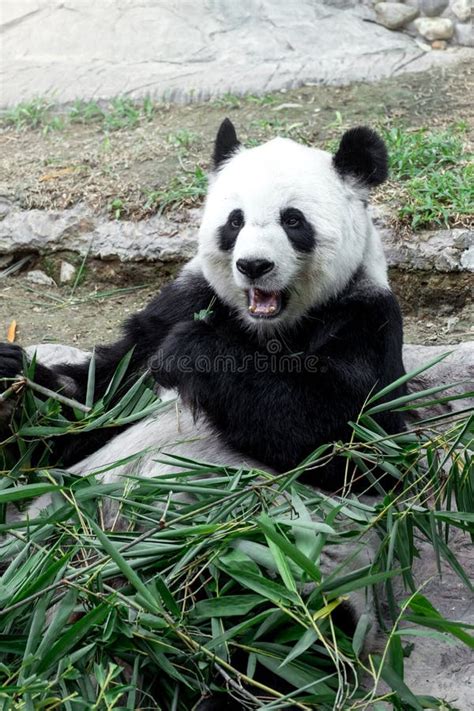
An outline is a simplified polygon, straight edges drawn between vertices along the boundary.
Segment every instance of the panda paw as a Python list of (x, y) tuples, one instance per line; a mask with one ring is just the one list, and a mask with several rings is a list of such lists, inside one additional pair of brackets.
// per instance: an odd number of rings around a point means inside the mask
[[(0, 381), (7, 379), (12, 379), (23, 372), (23, 349), (16, 344), (6, 343), (0, 343)], [(1, 385), (8, 387), (8, 383), (5, 382)]]
[(153, 376), (158, 384), (166, 388), (176, 388), (197, 374), (198, 358), (209, 355), (209, 340), (211, 333), (210, 327), (204, 321), (192, 321), (178, 323), (164, 340), (160, 348), (150, 360), (149, 366)]

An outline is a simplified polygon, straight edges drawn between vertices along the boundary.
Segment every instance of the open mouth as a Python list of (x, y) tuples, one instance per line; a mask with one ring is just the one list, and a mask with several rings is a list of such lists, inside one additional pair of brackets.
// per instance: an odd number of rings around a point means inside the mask
[(256, 288), (251, 288), (248, 292), (248, 311), (251, 316), (255, 318), (263, 318), (267, 319), (276, 317), (280, 312), (282, 308), (282, 303), (281, 292), (266, 292)]

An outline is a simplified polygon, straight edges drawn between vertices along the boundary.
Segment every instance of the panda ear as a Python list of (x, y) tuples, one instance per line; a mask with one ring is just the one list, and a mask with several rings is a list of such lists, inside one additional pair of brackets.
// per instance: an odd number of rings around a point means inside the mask
[(342, 178), (349, 176), (355, 178), (362, 184), (368, 187), (378, 186), (388, 178), (388, 157), (386, 147), (382, 139), (373, 131), (367, 127), (361, 126), (349, 130), (343, 135), (338, 149), (333, 159), (335, 168)]
[(231, 156), (240, 145), (234, 126), (228, 118), (225, 118), (221, 124), (218, 131), (214, 146), (213, 158), (214, 168), (217, 169), (221, 163), (231, 157)]

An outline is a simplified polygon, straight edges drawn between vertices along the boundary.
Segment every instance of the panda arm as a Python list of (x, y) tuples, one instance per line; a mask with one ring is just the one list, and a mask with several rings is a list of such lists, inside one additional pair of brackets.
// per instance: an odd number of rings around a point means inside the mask
[[(129, 375), (134, 376), (147, 366), (148, 358), (154, 353), (173, 326), (181, 321), (193, 319), (194, 313), (209, 306), (213, 293), (202, 276), (184, 273), (176, 281), (164, 287), (160, 293), (141, 311), (129, 318), (124, 324), (122, 337), (116, 343), (96, 347), (95, 398), (103, 395), (120, 361), (130, 351), (134, 349), (129, 367)], [(58, 390), (80, 401), (84, 399), (87, 387), (89, 364), (89, 358), (81, 363), (70, 364), (64, 363), (49, 368), (37, 362), (35, 372), (35, 381), (53, 390)], [(0, 343), (0, 379), (12, 378), (21, 373), (23, 369), (24, 350), (16, 344)]]
[[(339, 332), (314, 339), (307, 352), (299, 356), (299, 367), (292, 371), (268, 368), (256, 370), (251, 350), (228, 331), (222, 331), (202, 322), (178, 325), (164, 342), (159, 372), (154, 373), (160, 383), (169, 386), (177, 386), (182, 396), (197, 410), (203, 411), (226, 440), (239, 451), (281, 471), (293, 468), (321, 444), (349, 437), (350, 431), (347, 422), (356, 418), (370, 392), (383, 386), (401, 374), (401, 338), (398, 334), (398, 322), (391, 327), (384, 312), (363, 308), (351, 320), (342, 319)], [(183, 367), (177, 368), (174, 360), (166, 370), (167, 359), (178, 353)], [(395, 354), (392, 360), (386, 355), (390, 350)], [(219, 362), (228, 364), (224, 373)]]
[[(213, 295), (202, 276), (183, 273), (176, 281), (164, 287), (158, 296), (142, 311), (134, 315), (125, 323), (122, 337), (115, 343), (105, 346), (99, 346), (96, 350), (95, 377), (95, 399), (100, 398), (104, 393), (121, 359), (133, 349), (128, 371), (128, 383), (139, 375), (148, 365), (148, 360), (175, 324), (186, 319), (192, 320), (195, 312), (208, 307)], [(86, 395), (90, 358), (77, 364), (59, 364), (51, 368), (37, 362), (33, 379), (39, 384), (83, 402)], [(56, 444), (56, 451), (65, 464), (69, 464), (99, 447), (118, 431), (111, 428), (70, 436), (61, 437)], [(14, 344), (0, 344), (0, 378), (13, 378), (23, 371), (24, 350)]]

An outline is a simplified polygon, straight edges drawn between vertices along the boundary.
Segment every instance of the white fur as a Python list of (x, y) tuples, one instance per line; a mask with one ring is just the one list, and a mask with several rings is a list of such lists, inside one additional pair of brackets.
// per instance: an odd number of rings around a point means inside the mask
[[(365, 206), (367, 191), (351, 179), (343, 180), (334, 168), (331, 153), (303, 146), (289, 139), (277, 138), (259, 147), (240, 150), (212, 177), (200, 230), (198, 260), (205, 276), (223, 301), (237, 309), (245, 323), (265, 329), (298, 321), (311, 307), (322, 304), (342, 291), (356, 271), (362, 266), (370, 283), (377, 287), (388, 288), (386, 264), (379, 236)], [(265, 291), (290, 291), (289, 303), (279, 316), (271, 320), (254, 319), (249, 315), (247, 299), (248, 282), (235, 268), (239, 258), (262, 258), (275, 262), (275, 269), (262, 277), (256, 285)], [(299, 209), (315, 229), (316, 248), (310, 254), (296, 252), (280, 224), (280, 211), (290, 207)], [(237, 209), (244, 211), (245, 224), (238, 236), (234, 249), (227, 252), (218, 249), (218, 228), (226, 223), (229, 213)]]

